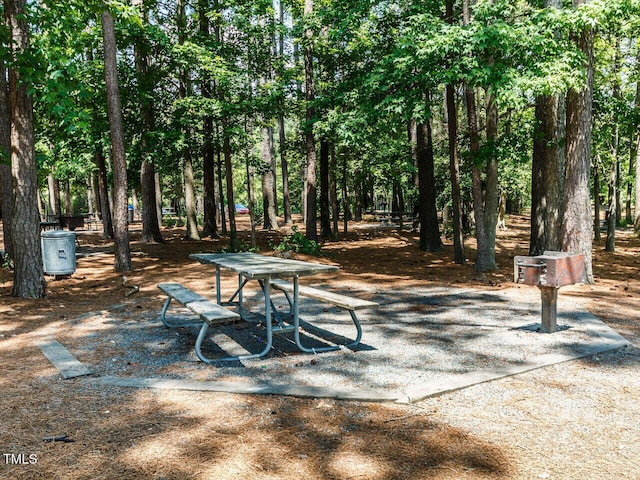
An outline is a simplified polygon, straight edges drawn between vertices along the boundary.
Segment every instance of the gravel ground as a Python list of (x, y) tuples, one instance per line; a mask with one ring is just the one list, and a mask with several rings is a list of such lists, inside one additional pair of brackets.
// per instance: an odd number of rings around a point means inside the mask
[[(535, 362), (552, 363), (586, 355), (594, 345), (603, 350), (621, 346), (622, 338), (576, 304), (560, 296), (558, 321), (559, 331), (553, 334), (538, 333), (540, 302), (536, 289), (512, 288), (490, 292), (451, 288), (396, 290), (392, 292), (360, 291), (351, 294), (372, 299), (380, 304), (380, 309), (360, 313), (364, 329), (363, 342), (356, 349), (312, 354), (299, 353), (289, 334), (275, 336), (274, 350), (264, 358), (235, 362), (224, 362), (208, 365), (198, 361), (193, 351), (197, 328), (164, 329), (158, 319), (158, 312), (137, 308), (134, 300), (105, 311), (95, 312), (72, 319), (69, 323), (73, 328), (56, 336), (77, 358), (99, 376), (172, 378), (188, 380), (261, 383), (394, 392), (395, 398), (416, 400), (442, 391), (459, 388), (470, 376), (474, 384), (478, 372), (492, 372), (502, 369), (531, 369), (540, 365)], [(347, 313), (336, 308), (326, 307), (305, 299), (300, 304), (307, 346), (323, 346), (330, 341), (345, 342), (355, 331)], [(254, 352), (263, 349), (265, 330), (260, 325), (241, 323), (214, 330), (209, 356), (237, 353), (240, 346)], [(169, 310), (171, 321), (190, 320), (189, 312), (179, 307)], [(255, 293), (246, 295), (246, 307), (261, 307), (261, 298)]]

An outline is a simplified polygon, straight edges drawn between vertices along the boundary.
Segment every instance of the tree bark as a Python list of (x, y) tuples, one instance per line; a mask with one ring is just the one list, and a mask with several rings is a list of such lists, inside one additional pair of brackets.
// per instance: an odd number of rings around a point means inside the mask
[(420, 247), (423, 251), (432, 252), (439, 252), (442, 247), (437, 213), (435, 175), (434, 170), (434, 157), (431, 124), (430, 117), (423, 123), (418, 123), (416, 127), (416, 145), (415, 152), (418, 170), (419, 204), (418, 210), (420, 221)]
[[(530, 246), (529, 251), (531, 255), (539, 255), (548, 250), (561, 250), (560, 236), (563, 206), (562, 199), (565, 160), (562, 145), (564, 140), (565, 104), (564, 99), (559, 95), (548, 95), (536, 97), (536, 103), (533, 144), (531, 220)], [(545, 0), (545, 7), (558, 9), (562, 8), (562, 0)]]
[(328, 141), (324, 138), (322, 138), (320, 146), (320, 228), (320, 235), (322, 239), (330, 239), (332, 236), (329, 206), (330, 208), (329, 195), (329, 154), (330, 146)]
[(113, 19), (110, 13), (105, 10), (102, 14), (102, 27), (104, 47), (105, 79), (112, 151), (114, 182), (114, 196), (113, 200), (114, 212), (113, 217), (115, 256), (114, 268), (116, 272), (126, 272), (132, 269), (131, 261), (128, 226), (127, 171), (122, 120), (122, 114), (119, 91), (116, 51), (116, 40)]
[[(587, 283), (593, 283), (592, 255), (593, 227), (590, 204), (589, 186), (591, 151), (590, 147), (593, 81), (593, 70), (594, 54), (593, 50), (594, 36), (593, 29), (585, 28), (576, 39), (576, 43), (585, 56), (586, 60), (584, 67), (586, 71), (587, 79), (586, 85), (580, 90), (572, 89), (568, 92), (567, 98), (566, 167), (564, 187), (564, 212), (562, 226), (562, 250), (572, 253), (583, 253), (585, 257), (585, 267)], [(573, 5), (584, 3), (583, 0), (576, 0)]]
[[(213, 139), (214, 128), (213, 127), (213, 116), (207, 115), (203, 120), (203, 135), (204, 139), (203, 152), (203, 223), (202, 236), (218, 237), (217, 213), (215, 180), (215, 147)], [(205, 38), (210, 38), (210, 25), (209, 18), (207, 14), (209, 10), (208, 0), (198, 0), (199, 30), (201, 35)], [(212, 82), (208, 79), (203, 79), (201, 86), (203, 98), (212, 98)]]
[(262, 166), (262, 189), (263, 211), (263, 228), (266, 230), (278, 230), (276, 200), (274, 193), (275, 189), (275, 173), (274, 169), (275, 159), (275, 152), (273, 142), (273, 128), (264, 124), (261, 129), (261, 147), (260, 151)]
[(98, 168), (98, 178), (100, 205), (101, 217), (103, 225), (103, 237), (106, 239), (114, 239), (113, 217), (111, 211), (111, 203), (109, 200), (109, 190), (107, 180), (107, 170), (105, 158), (102, 146), (98, 144), (95, 147), (94, 160)]
[(6, 74), (7, 74), (6, 68), (3, 59), (0, 59), (0, 211), (3, 224), (4, 248), (4, 252), (10, 258), (14, 258), (13, 248), (11, 238), (12, 238), (13, 196), (11, 165), (11, 119), (9, 105), (9, 92)]
[[(9, 100), (11, 123), (11, 152), (12, 190), (14, 196), (12, 226), (11, 230), (14, 259), (14, 275), (13, 296), (25, 298), (43, 298), (46, 292), (46, 283), (44, 277), (40, 239), (40, 219), (38, 210), (37, 171), (33, 124), (33, 107), (31, 98), (28, 94), (29, 84), (22, 78), (21, 73), (16, 66), (9, 69)], [(30, 46), (29, 31), (25, 13), (25, 0), (4, 0), (5, 18), (12, 41), (14, 58), (26, 53)]]
[(332, 224), (332, 238), (337, 241), (338, 235), (339, 210), (338, 205), (337, 180), (337, 168), (335, 149), (335, 144), (332, 143), (330, 151), (329, 182), (329, 189)]
[[(184, 129), (185, 140), (182, 152), (183, 164), (186, 229), (184, 240), (200, 240), (200, 238), (197, 227), (196, 202), (195, 197), (195, 186), (190, 144), (191, 136), (191, 132), (190, 128), (185, 126)], [(176, 22), (178, 31), (178, 40), (179, 44), (184, 44), (186, 37), (186, 0), (179, 0), (177, 3), (177, 18)], [(185, 69), (180, 72), (178, 95), (182, 99), (186, 98), (190, 87), (187, 71)]]
[(54, 177), (53, 173), (50, 173), (47, 178), (48, 188), (49, 206), (51, 214), (57, 218), (62, 214), (61, 204), (60, 197), (60, 192), (59, 181)]
[(634, 231), (635, 235), (640, 237), (640, 133), (636, 137), (636, 147), (635, 170), (635, 203), (634, 201), (635, 208)]
[[(141, 241), (146, 242), (163, 242), (159, 226), (157, 213), (155, 183), (155, 166), (151, 152), (152, 148), (149, 143), (149, 137), (155, 129), (154, 112), (151, 96), (153, 89), (153, 82), (148, 72), (148, 57), (146, 41), (143, 37), (139, 37), (134, 45), (135, 64), (140, 98), (140, 127), (141, 143), (140, 147), (142, 155), (140, 175), (142, 202), (142, 230)], [(143, 0), (132, 0), (132, 5), (139, 8), (143, 23), (148, 23)]]
[(286, 141), (284, 117), (280, 116), (278, 120), (279, 140), (279, 147), (281, 166), (281, 170), (283, 190), (283, 204), (284, 224), (292, 224), (292, 218), (290, 200), (288, 164), (286, 153)]
[(237, 231), (235, 217), (235, 205), (233, 181), (233, 169), (231, 151), (231, 145), (226, 120), (223, 120), (223, 133), (224, 137), (223, 144), (223, 150), (225, 170), (228, 213), (229, 219), (229, 245), (230, 251), (238, 251), (240, 244), (237, 234)]
[[(464, 264), (466, 260), (464, 249), (464, 243), (462, 219), (462, 205), (460, 179), (460, 167), (458, 153), (458, 142), (457, 138), (458, 130), (458, 126), (457, 111), (454, 86), (449, 83), (445, 88), (447, 121), (449, 160), (449, 167), (452, 190), (453, 220), (454, 262), (458, 264)], [(446, 0), (446, 18), (449, 23), (453, 23), (453, 0)]]
[[(306, 204), (305, 215), (306, 238), (314, 241), (318, 241), (317, 222), (316, 174), (317, 166), (313, 125), (315, 114), (315, 109), (313, 104), (315, 100), (315, 94), (313, 60), (313, 32), (309, 27), (305, 32), (304, 59), (305, 81), (306, 114), (305, 137), (306, 150), (305, 193)], [(313, 13), (313, 9), (314, 5), (313, 0), (304, 0), (304, 13), (305, 17), (310, 17)]]

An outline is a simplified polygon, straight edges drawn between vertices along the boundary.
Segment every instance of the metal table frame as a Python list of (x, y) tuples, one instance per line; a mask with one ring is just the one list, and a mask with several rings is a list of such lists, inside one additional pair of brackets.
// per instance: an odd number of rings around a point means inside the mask
[(216, 302), (222, 306), (221, 289), (221, 268), (238, 273), (238, 287), (227, 303), (238, 297), (239, 309), (242, 316), (242, 290), (249, 280), (257, 280), (264, 294), (265, 303), (266, 347), (260, 352), (255, 354), (235, 356), (204, 360), (210, 363), (217, 361), (235, 361), (262, 357), (270, 351), (273, 345), (273, 337), (274, 329), (272, 316), (275, 316), (278, 324), (275, 331), (282, 331), (289, 330), (282, 323), (271, 299), (271, 289), (270, 280), (274, 278), (292, 278), (293, 294), (292, 308), (294, 341), (300, 350), (309, 353), (327, 350), (334, 350), (339, 347), (329, 347), (316, 349), (304, 347), (301, 343), (300, 333), (298, 281), (300, 276), (305, 276), (338, 271), (338, 266), (319, 264), (263, 255), (247, 252), (241, 253), (193, 254), (189, 257), (203, 264), (214, 265), (216, 269), (215, 279), (216, 289)]

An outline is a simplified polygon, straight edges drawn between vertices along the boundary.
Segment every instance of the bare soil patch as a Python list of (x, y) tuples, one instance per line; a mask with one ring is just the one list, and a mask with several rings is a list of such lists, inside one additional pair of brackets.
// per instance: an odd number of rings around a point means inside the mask
[[(176, 279), (201, 292), (211, 291), (211, 271), (188, 258), (189, 253), (218, 250), (226, 245), (226, 239), (182, 241), (183, 229), (165, 229), (165, 244), (141, 244), (135, 224), (132, 230), (133, 271), (124, 277), (114, 272), (108, 244), (96, 233), (79, 231), (80, 251), (89, 255), (79, 259), (77, 272), (69, 278), (49, 281), (47, 298), (33, 302), (11, 298), (11, 272), (0, 269), (0, 353), (2, 400), (0, 407), (0, 478), (93, 479), (130, 478), (179, 479), (410, 479), (525, 479), (546, 478), (569, 479), (640, 478), (640, 429), (637, 418), (640, 395), (640, 352), (633, 348), (546, 368), (434, 398), (410, 406), (201, 392), (138, 390), (94, 385), (81, 379), (63, 380), (34, 344), (38, 337), (56, 331), (74, 332), (69, 326), (79, 316), (130, 303), (138, 311), (158, 311), (163, 299), (155, 284)], [(340, 274), (318, 280), (337, 288), (386, 284), (396, 287), (469, 287), (491, 291), (512, 287), (512, 256), (527, 253), (528, 227), (526, 217), (511, 216), (506, 231), (500, 231), (497, 248), (499, 271), (478, 276), (471, 265), (454, 265), (450, 243), (438, 255), (419, 251), (415, 233), (352, 223), (349, 234), (324, 245), (325, 257), (303, 259), (340, 264)], [(595, 285), (564, 288), (560, 295), (574, 299), (638, 347), (640, 343), (640, 240), (621, 230), (616, 253), (605, 253), (602, 244), (595, 245), (594, 259)], [(277, 232), (258, 232), (261, 253), (270, 253), (288, 229)], [(107, 361), (113, 350), (109, 343), (100, 344), (98, 330), (93, 354)], [(43, 438), (66, 435), (74, 442), (44, 442)], [(468, 258), (475, 257), (473, 240), (466, 243)], [(244, 219), (240, 230), (248, 243), (248, 228)], [(140, 290), (128, 298), (132, 285)]]

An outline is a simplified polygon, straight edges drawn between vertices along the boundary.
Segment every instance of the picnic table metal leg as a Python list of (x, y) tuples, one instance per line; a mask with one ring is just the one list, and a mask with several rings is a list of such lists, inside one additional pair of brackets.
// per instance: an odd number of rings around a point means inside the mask
[(220, 267), (216, 265), (216, 301), (218, 305), (221, 305), (221, 284), (220, 282), (221, 278), (220, 271)]
[(268, 353), (272, 348), (273, 338), (271, 314), (270, 306), (271, 302), (270, 297), (270, 287), (268, 281), (264, 289), (265, 297), (266, 325), (267, 333), (266, 344), (264, 348), (261, 352), (255, 354), (235, 356), (220, 358), (210, 358), (205, 356), (202, 352), (201, 347), (208, 330), (208, 323), (204, 322), (198, 335), (196, 342), (195, 349), (197, 357), (203, 362), (208, 363), (234, 361), (238, 361), (262, 357)]
[(201, 326), (202, 322), (198, 322), (184, 323), (177, 324), (171, 323), (166, 320), (166, 312), (173, 297), (168, 297), (163, 306), (161, 313), (160, 318), (165, 327), (169, 328), (186, 327), (197, 326)]
[(293, 276), (293, 307), (294, 329), (294, 339), (296, 344), (301, 351), (308, 353), (313, 353), (338, 350), (342, 347), (338, 345), (315, 348), (309, 348), (302, 345), (300, 337), (299, 300), (299, 293), (298, 276)]
[(202, 362), (207, 363), (238, 361), (256, 358), (259, 358), (265, 355), (270, 351), (272, 344), (272, 337), (268, 334), (267, 346), (259, 353), (254, 354), (217, 358), (211, 358), (207, 357), (203, 354), (201, 349), (202, 343), (207, 334), (208, 328), (208, 323), (204, 322), (196, 340), (195, 349), (196, 355)]

